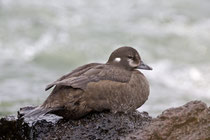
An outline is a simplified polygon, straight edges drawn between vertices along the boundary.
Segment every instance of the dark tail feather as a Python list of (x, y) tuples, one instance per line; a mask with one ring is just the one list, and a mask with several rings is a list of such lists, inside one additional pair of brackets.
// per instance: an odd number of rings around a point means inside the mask
[(24, 114), (23, 118), (38, 118), (39, 116), (43, 116), (49, 112), (51, 111), (51, 109), (41, 108), (43, 107), (38, 107), (36, 108), (32, 110), (31, 110), (25, 114)]

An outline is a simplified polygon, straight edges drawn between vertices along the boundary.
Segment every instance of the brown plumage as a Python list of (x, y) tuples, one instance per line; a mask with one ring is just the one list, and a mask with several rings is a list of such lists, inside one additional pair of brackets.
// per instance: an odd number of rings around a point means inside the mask
[(43, 104), (33, 111), (25, 116), (31, 116), (42, 115), (48, 113), (53, 113), (64, 117), (70, 119), (77, 119), (82, 117), (91, 112), (95, 111), (99, 112), (104, 110), (108, 110), (115, 113), (118, 112), (128, 112), (133, 111), (141, 106), (147, 100), (149, 93), (149, 86), (148, 82), (143, 74), (135, 69), (144, 69), (151, 70), (152, 68), (144, 64), (141, 59), (138, 53), (134, 48), (130, 47), (121, 47), (113, 52), (109, 58), (108, 62), (106, 64), (94, 63), (87, 64), (80, 67), (68, 74), (63, 76), (54, 82), (48, 85), (45, 90), (47, 90), (55, 86), (55, 87)]

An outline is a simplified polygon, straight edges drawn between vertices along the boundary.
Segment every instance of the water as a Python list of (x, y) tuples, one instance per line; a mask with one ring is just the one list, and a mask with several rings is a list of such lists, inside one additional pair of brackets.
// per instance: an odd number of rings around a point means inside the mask
[(138, 110), (143, 111), (148, 111), (151, 115), (155, 116), (167, 108), (182, 105), (188, 101), (193, 100), (201, 100), (210, 104), (210, 43), (210, 0), (158, 0), (134, 0), (130, 1), (122, 0), (108, 0), (104, 1), (90, 0), (52, 0), (48, 1), (38, 0), (34, 1), (22, 0), (0, 0), (0, 115), (13, 114), (21, 107), (28, 105), (37, 105), (42, 103), (49, 93), (44, 91), (45, 86), (62, 75), (83, 64), (91, 62), (106, 62), (111, 52), (116, 48), (126, 45), (135, 47), (140, 53), (144, 61), (148, 64), (153, 67), (154, 71), (143, 71), (150, 82), (151, 90), (149, 100)]

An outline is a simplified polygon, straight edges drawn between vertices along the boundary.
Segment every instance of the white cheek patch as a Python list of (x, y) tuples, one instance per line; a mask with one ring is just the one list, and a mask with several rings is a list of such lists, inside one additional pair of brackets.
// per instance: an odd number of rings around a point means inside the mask
[(131, 59), (128, 59), (129, 65), (132, 67), (136, 67), (140, 64), (133, 63), (135, 62)]
[(114, 61), (116, 62), (120, 62), (121, 60), (121, 58), (117, 57), (119, 58), (115, 58)]

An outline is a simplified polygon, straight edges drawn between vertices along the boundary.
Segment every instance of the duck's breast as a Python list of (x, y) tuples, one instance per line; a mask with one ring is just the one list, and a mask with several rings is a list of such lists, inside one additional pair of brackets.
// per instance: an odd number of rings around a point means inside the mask
[(86, 97), (88, 101), (88, 106), (89, 106), (95, 110), (100, 111), (105, 109), (109, 109), (114, 112), (126, 112), (137, 109), (139, 107), (147, 100), (149, 93), (149, 86), (148, 82), (144, 76), (143, 74), (138, 71), (134, 71), (131, 76), (130, 80), (127, 82), (118, 82), (110, 80), (103, 80), (96, 82), (90, 82), (87, 87), (86, 92)]

